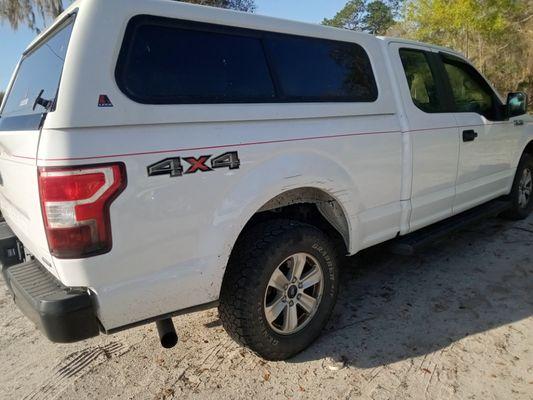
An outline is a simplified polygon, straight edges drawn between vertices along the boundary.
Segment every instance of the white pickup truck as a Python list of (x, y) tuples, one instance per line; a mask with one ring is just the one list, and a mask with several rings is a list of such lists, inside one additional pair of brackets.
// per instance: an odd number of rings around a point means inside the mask
[(303, 350), (319, 335), (333, 308), (338, 290), (340, 257), (393, 239), (398, 251), (408, 253), (420, 242), (489, 210), (515, 218), (525, 218), (532, 208), (533, 124), (526, 114), (527, 100), (523, 93), (511, 93), (505, 101), (463, 56), (451, 50), (414, 42), (164, 0), (85, 0), (73, 3), (54, 23), (28, 46), (11, 79), (0, 113), (0, 206), (6, 221), (0, 241), (3, 275), (17, 305), (54, 342), (71, 342), (156, 321), (163, 346), (172, 347), (177, 339), (170, 317), (217, 305), (223, 325), (232, 337), (267, 359), (285, 359)]

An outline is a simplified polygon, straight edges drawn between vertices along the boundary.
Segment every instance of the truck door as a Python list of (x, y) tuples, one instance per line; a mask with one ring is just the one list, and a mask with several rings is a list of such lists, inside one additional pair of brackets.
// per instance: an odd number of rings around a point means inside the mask
[(460, 131), (460, 151), (456, 198), (454, 204), (454, 214), (458, 213), (494, 198), (506, 194), (510, 188), (514, 175), (512, 168), (512, 156), (520, 136), (515, 133), (515, 128), (512, 122), (506, 121), (503, 104), (487, 82), (475, 68), (463, 60), (455, 56), (442, 53), (442, 59), (453, 97), (455, 115)]
[(451, 216), (455, 192), (459, 153), (459, 142), (458, 129), (451, 108), (450, 97), (439, 76), (440, 72), (437, 53), (423, 46), (390, 42), (389, 47), (392, 65), (398, 82), (407, 121), (411, 145), (412, 165), (411, 200), (412, 211), (410, 221), (410, 229), (414, 230)]

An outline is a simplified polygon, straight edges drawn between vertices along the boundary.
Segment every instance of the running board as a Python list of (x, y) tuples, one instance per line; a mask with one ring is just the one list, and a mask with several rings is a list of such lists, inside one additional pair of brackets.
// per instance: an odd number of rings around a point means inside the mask
[(409, 256), (414, 254), (422, 248), (451, 233), (488, 217), (496, 216), (507, 210), (511, 207), (511, 201), (498, 199), (451, 217), (447, 219), (391, 241), (388, 250), (394, 254)]

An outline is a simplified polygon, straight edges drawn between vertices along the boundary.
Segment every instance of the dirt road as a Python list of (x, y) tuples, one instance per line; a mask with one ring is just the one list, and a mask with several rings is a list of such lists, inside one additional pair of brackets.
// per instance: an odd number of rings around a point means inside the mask
[(232, 342), (222, 329), (215, 309), (174, 319), (181, 342), (173, 350), (164, 350), (159, 346), (154, 326), (146, 326), (111, 336), (103, 336), (73, 345), (56, 345), (49, 343), (15, 307), (3, 285), (0, 291), (0, 399), (145, 399), (200, 398), (269, 400), (295, 398), (340, 399), (344, 398), (383, 399), (533, 399), (533, 217), (525, 221), (513, 223), (498, 219), (491, 219), (458, 233), (411, 258), (396, 257), (377, 248), (349, 261), (352, 265), (343, 269), (343, 286), (335, 312), (325, 332), (311, 348), (288, 362), (265, 362)]

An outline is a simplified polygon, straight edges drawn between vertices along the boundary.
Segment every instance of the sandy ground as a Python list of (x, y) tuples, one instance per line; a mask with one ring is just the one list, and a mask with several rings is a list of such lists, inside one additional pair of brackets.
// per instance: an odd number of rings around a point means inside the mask
[(174, 349), (164, 350), (159, 346), (154, 326), (146, 326), (111, 336), (103, 336), (73, 345), (54, 345), (43, 338), (15, 307), (3, 285), (0, 291), (0, 399), (169, 399), (173, 398), (262, 399), (316, 398), (323, 399), (361, 398), (366, 399), (533, 399), (533, 217), (525, 221), (513, 223), (498, 219), (491, 219), (456, 234), (427, 249), (416, 257), (405, 258), (388, 255), (381, 249), (374, 249), (350, 260), (351, 265), (343, 269), (343, 285), (336, 309), (326, 330), (311, 348), (288, 362), (266, 362), (232, 342), (222, 329), (215, 309), (174, 319), (181, 341)]

